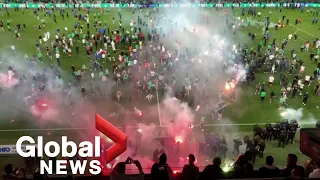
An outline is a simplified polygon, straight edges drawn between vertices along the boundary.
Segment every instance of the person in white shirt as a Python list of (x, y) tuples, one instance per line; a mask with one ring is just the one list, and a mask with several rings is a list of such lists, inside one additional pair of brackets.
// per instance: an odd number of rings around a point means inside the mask
[(107, 81), (107, 77), (104, 75), (102, 78), (103, 83), (104, 82)]
[(153, 95), (150, 93), (146, 96), (146, 100), (147, 99), (150, 104), (153, 98)]
[(300, 69), (300, 73), (303, 73), (305, 69), (305, 66), (301, 66)]
[(298, 94), (302, 95), (303, 87), (304, 89), (304, 84), (303, 84), (301, 79), (298, 80), (298, 84), (300, 91), (300, 93)]
[(290, 41), (291, 40), (293, 35), (291, 34), (288, 35), (288, 40)]
[(295, 60), (297, 56), (297, 54), (295, 52), (292, 56), (293, 59)]
[(319, 49), (320, 47), (320, 41), (319, 39), (316, 43), (316, 48)]
[(113, 41), (111, 42), (112, 50), (115, 51), (116, 51), (115, 42)]
[(274, 81), (274, 76), (272, 74), (269, 78), (269, 86), (271, 87)]
[(46, 32), (45, 35), (46, 38), (49, 39), (50, 39), (50, 32)]
[[(135, 160), (133, 160), (130, 158), (132, 162), (129, 162), (128, 158), (126, 162), (119, 162), (113, 169), (110, 174), (110, 180), (144, 180), (144, 173), (143, 173), (141, 165), (139, 161)], [(129, 176), (125, 174), (126, 168), (126, 164), (135, 164), (139, 171), (139, 176), (137, 177)]]
[(73, 39), (71, 38), (69, 38), (69, 42), (71, 47), (73, 47)]
[(308, 51), (309, 51), (310, 44), (309, 41), (305, 44), (305, 50)]
[(12, 70), (8, 70), (8, 80), (11, 80), (14, 74)]
[(45, 44), (46, 44), (46, 43), (48, 39), (45, 37), (44, 36), (43, 40)]
[(153, 71), (151, 71), (150, 74), (153, 78), (155, 76), (155, 72)]
[(273, 64), (271, 69), (271, 73), (274, 74), (275, 72), (275, 64)]
[(14, 53), (16, 53), (15, 49), (16, 49), (14, 45), (12, 45), (11, 48)]
[(59, 53), (56, 53), (56, 59), (59, 59), (60, 55)]
[(121, 91), (117, 91), (116, 96), (117, 100), (119, 101), (121, 97)]
[(286, 103), (287, 97), (287, 95), (285, 91), (284, 90), (283, 95), (284, 103)]
[(307, 75), (305, 77), (305, 85), (311, 86), (310, 85), (310, 80), (311, 76)]
[(314, 171), (309, 174), (309, 178), (315, 178), (319, 179), (320, 177), (320, 163), (316, 161), (314, 161), (314, 166), (315, 164), (316, 169), (312, 170)]
[(302, 82), (302, 80), (300, 78), (297, 83), (299, 87), (301, 86)]

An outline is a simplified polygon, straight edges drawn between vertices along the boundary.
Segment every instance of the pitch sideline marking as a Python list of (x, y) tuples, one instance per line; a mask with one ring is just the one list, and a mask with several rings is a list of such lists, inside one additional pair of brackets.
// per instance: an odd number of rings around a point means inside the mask
[(288, 25), (291, 26), (299, 30), (300, 31), (301, 31), (315, 38), (318, 38), (316, 36), (308, 32), (301, 29), (294, 25), (290, 24)]
[[(7, 129), (0, 130), (0, 132), (13, 132), (30, 131), (56, 131), (73, 130), (92, 130), (92, 128), (54, 128), (50, 129), (17, 129), (5, 130)], [(264, 125), (269, 123), (245, 123), (243, 124), (207, 124), (203, 126), (206, 127), (211, 127), (218, 126), (216, 127), (223, 126), (247, 126), (260, 125)], [(298, 124), (301, 125), (309, 125), (316, 124), (316, 122), (302, 122)], [(127, 126), (125, 127), (132, 128), (139, 128), (139, 126)], [(171, 127), (167, 125), (165, 126), (155, 126), (158, 127)], [(195, 125), (194, 126), (198, 127), (201, 125)], [(275, 123), (270, 123), (273, 124)], [(120, 128), (122, 127), (117, 127)]]

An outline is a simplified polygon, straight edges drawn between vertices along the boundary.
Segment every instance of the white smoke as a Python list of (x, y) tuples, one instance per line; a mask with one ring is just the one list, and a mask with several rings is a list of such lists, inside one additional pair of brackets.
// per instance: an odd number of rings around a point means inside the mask
[(285, 108), (281, 113), (281, 117), (282, 115), (283, 119), (286, 119), (290, 121), (292, 120), (296, 120), (303, 128), (305, 126), (310, 127), (310, 126), (314, 127), (315, 123), (316, 125), (317, 120), (314, 116), (314, 115), (310, 113), (308, 114), (304, 114), (304, 109), (302, 108), (297, 109), (289, 108)]

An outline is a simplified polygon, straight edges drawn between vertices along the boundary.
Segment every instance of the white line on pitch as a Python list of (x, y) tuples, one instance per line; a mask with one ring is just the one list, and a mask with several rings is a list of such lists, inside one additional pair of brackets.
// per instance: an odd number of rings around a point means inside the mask
[(297, 26), (290, 24), (289, 25), (291, 26), (309, 35), (313, 37), (318, 38), (316, 36), (299, 28)]
[[(11, 132), (34, 131), (56, 131), (73, 130), (91, 130), (94, 128), (53, 128), (51, 129), (13, 129), (9, 130), (5, 129), (4, 130), (0, 130), (0, 132)], [(259, 125), (272, 124), (276, 124), (274, 123), (247, 123), (245, 124), (207, 124), (203, 125), (206, 127), (223, 126), (246, 126)], [(316, 122), (300, 122), (299, 125), (309, 125), (316, 124)], [(127, 126), (125, 127), (132, 128), (139, 128), (139, 126)], [(172, 125), (163, 125), (161, 126), (155, 126), (158, 127), (169, 127)], [(193, 125), (196, 126), (201, 126), (199, 125)], [(121, 127), (117, 127), (120, 128), (121, 130)]]

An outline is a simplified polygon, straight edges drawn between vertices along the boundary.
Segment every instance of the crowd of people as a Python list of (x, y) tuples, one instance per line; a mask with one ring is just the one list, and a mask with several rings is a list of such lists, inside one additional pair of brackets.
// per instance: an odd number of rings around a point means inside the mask
[[(287, 154), (287, 164), (285, 168), (281, 169), (274, 165), (274, 158), (271, 156), (266, 156), (265, 161), (265, 165), (255, 170), (254, 170), (252, 162), (252, 152), (248, 151), (239, 155), (236, 160), (231, 166), (231, 171), (225, 172), (221, 167), (222, 161), (219, 157), (213, 158), (212, 164), (208, 165), (200, 172), (196, 162), (196, 158), (192, 153), (188, 157), (189, 163), (183, 166), (182, 171), (173, 171), (167, 161), (167, 155), (163, 153), (156, 159), (151, 169), (151, 180), (195, 180), (199, 179), (203, 180), (212, 179), (235, 179), (258, 178), (275, 178), (284, 177), (301, 178), (305, 177), (314, 178), (320, 178), (320, 163), (313, 160), (308, 160), (303, 167), (297, 164), (298, 159), (295, 154)], [(133, 160), (132, 158), (128, 157), (126, 161), (117, 163), (110, 173), (110, 180), (119, 180), (136, 179), (143, 180), (145, 175), (141, 163), (137, 160)], [(26, 170), (23, 168), (13, 168), (13, 164), (7, 164), (4, 169), (6, 174), (4, 176), (4, 180), (21, 179), (26, 179)], [(129, 164), (134, 164), (138, 169), (139, 174), (134, 176), (126, 174), (126, 166)], [(42, 175), (37, 171), (33, 173), (33, 179), (49, 179), (47, 175)], [(74, 179), (73, 175), (68, 175), (66, 179)]]
[[(71, 56), (85, 51), (90, 61), (90, 65), (84, 63), (79, 70), (73, 64), (71, 70), (74, 77), (74, 82), (65, 83), (59, 68), (52, 64), (51, 71), (38, 72), (32, 79), (41, 80), (29, 84), (39, 84), (39, 88), (44, 90), (46, 75), (49, 74), (55, 78), (56, 85), (62, 85), (67, 89), (74, 85), (79, 87), (84, 99), (88, 94), (88, 89), (95, 94), (106, 95), (104, 90), (107, 85), (113, 84), (114, 90), (110, 95), (117, 100), (126, 99), (133, 101), (143, 94), (142, 98), (149, 102), (156, 101), (155, 91), (163, 94), (167, 94), (167, 87), (171, 87), (173, 94), (179, 99), (186, 102), (192, 107), (199, 105), (209, 97), (210, 90), (208, 81), (210, 74), (204, 75), (197, 71), (185, 73), (179, 78), (180, 72), (195, 66), (194, 60), (200, 57), (200, 52), (195, 48), (186, 48), (185, 51), (167, 48), (167, 44), (163, 43), (178, 26), (174, 21), (166, 27), (155, 27), (155, 24), (164, 24), (163, 20), (158, 17), (158, 9), (152, 9), (145, 14), (141, 14), (141, 9), (133, 9), (132, 13), (133, 17), (127, 30), (123, 23), (123, 14), (119, 11), (117, 16), (112, 18), (112, 25), (119, 24), (117, 28), (111, 29), (107, 21), (102, 19), (102, 14), (108, 13), (110, 10), (96, 10), (88, 8), (84, 11), (79, 7), (72, 10), (53, 8), (41, 8), (33, 10), (34, 16), (39, 20), (39, 24), (34, 25), (39, 32), (39, 41), (35, 44), (37, 51), (35, 55), (25, 55), (30, 67), (37, 63), (42, 62), (43, 58), (56, 59), (56, 66), (61, 67), (61, 53)], [(224, 62), (225, 68), (244, 65), (246, 73), (243, 81), (249, 84), (255, 80), (255, 74), (260, 71), (271, 74), (268, 80), (269, 86), (265, 85), (265, 82), (259, 82), (256, 87), (256, 94), (260, 94), (262, 103), (267, 97), (267, 93), (270, 93), (270, 104), (275, 97), (279, 97), (280, 108), (286, 108), (288, 96), (295, 98), (297, 94), (302, 96), (302, 102), (305, 106), (309, 97), (309, 92), (304, 89), (317, 79), (320, 73), (319, 64), (315, 67), (313, 75), (304, 73), (306, 68), (303, 60), (299, 58), (299, 52), (296, 48), (291, 50), (291, 57), (286, 57), (284, 53), (288, 44), (297, 42), (290, 41), (293, 36), (295, 41), (299, 38), (298, 34), (291, 34), (280, 41), (275, 39), (269, 42), (271, 34), (270, 29), (283, 25), (287, 19), (284, 15), (281, 21), (274, 26), (269, 17), (261, 18), (255, 9), (249, 8), (248, 14), (256, 18), (257, 14), (259, 18), (255, 24), (263, 29), (264, 39), (260, 41), (256, 49), (250, 48), (246, 45), (239, 45), (232, 48), (232, 52), (226, 47), (228, 52), (222, 52), (223, 57), (232, 57), (232, 59)], [(61, 15), (62, 21), (66, 18), (75, 18), (74, 26), (71, 30), (66, 27), (58, 27), (51, 42), (52, 36), (46, 27), (46, 22), (40, 19), (40, 16), (48, 17), (57, 23), (57, 14)], [(310, 52), (310, 61), (318, 62), (320, 41), (317, 37), (306, 41), (301, 47), (300, 53)], [(15, 24), (8, 19), (5, 23), (2, 19), (0, 25), (2, 30), (12, 31), (19, 41), (23, 36), (22, 29), (26, 30), (26, 24)], [(241, 23), (242, 27), (249, 26), (254, 23), (249, 20), (230, 19), (223, 17), (229, 30), (235, 34), (238, 29), (234, 24)], [(273, 73), (281, 71), (279, 79), (281, 86), (280, 94), (274, 91), (268, 89), (278, 79)], [(132, 88), (129, 92), (123, 92), (122, 84), (128, 84), (132, 84)], [(314, 96), (320, 95), (319, 85), (315, 85)], [(235, 101), (236, 88), (232, 88), (231, 99)], [(184, 47), (179, 40), (176, 40), (175, 47)], [(255, 33), (249, 33), (250, 38), (255, 41)], [(44, 46), (46, 50), (46, 56), (40, 49)], [(23, 75), (15, 75), (23, 79), (28, 78)], [(208, 21), (208, 16), (203, 16), (204, 22)], [(81, 83), (91, 81), (89, 86)], [(228, 81), (239, 81), (232, 77)], [(11, 46), (12, 51), (16, 52), (15, 46)], [(208, 48), (216, 48), (211, 43)], [(93, 20), (89, 18), (89, 14), (93, 16)], [(268, 47), (265, 53), (263, 47)], [(245, 10), (241, 9), (244, 16)], [(107, 64), (112, 64), (111, 69)], [(287, 72), (293, 76), (288, 76)], [(90, 30), (93, 26), (94, 31)]]
[[(320, 178), (319, 167), (320, 169), (320, 163), (312, 160), (308, 161), (304, 167), (297, 164), (297, 156), (294, 154), (288, 154), (287, 159), (287, 165), (285, 169), (281, 170), (276, 166), (274, 164), (274, 159), (271, 155), (266, 157), (265, 165), (261, 167), (256, 171), (254, 171), (252, 163), (252, 153), (248, 151), (245, 153), (240, 155), (237, 159), (233, 165), (233, 171), (230, 173), (225, 173), (220, 166), (221, 166), (221, 159), (218, 157), (214, 158), (211, 165), (206, 166), (204, 170), (200, 174), (199, 169), (195, 163), (196, 160), (194, 155), (192, 154), (189, 155), (189, 163), (184, 166), (182, 172), (178, 175), (175, 173), (173, 171), (167, 163), (167, 157), (165, 153), (160, 155), (159, 160), (152, 166), (151, 175), (153, 180), (171, 180), (175, 179), (188, 180), (202, 179), (204, 180), (208, 179), (241, 178), (268, 178), (287, 177), (300, 178), (305, 177), (316, 178)], [(110, 176), (111, 180), (127, 179), (131, 179), (130, 177), (125, 175), (126, 165), (128, 162), (119, 162), (114, 168)], [(144, 179), (144, 174), (141, 165), (138, 160), (132, 161), (138, 168), (140, 173), (138, 179)]]

